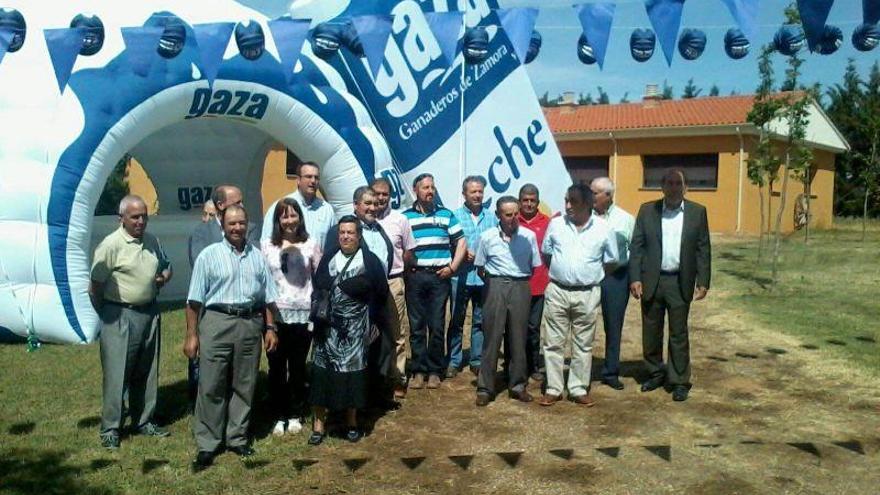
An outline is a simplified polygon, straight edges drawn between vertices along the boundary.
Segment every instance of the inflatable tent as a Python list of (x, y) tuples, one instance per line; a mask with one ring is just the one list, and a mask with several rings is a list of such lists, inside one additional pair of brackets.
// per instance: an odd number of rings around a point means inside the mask
[[(0, 66), (0, 118), (5, 124), (0, 137), (0, 332), (64, 343), (88, 343), (95, 339), (99, 326), (88, 296), (90, 258), (94, 242), (117, 225), (104, 218), (93, 224), (95, 207), (111, 170), (126, 153), (142, 163), (155, 184), (161, 209), (148, 228), (162, 240), (175, 266), (175, 285), (164, 292), (166, 297), (183, 298), (188, 280), (185, 239), (199, 215), (190, 194), (205, 198), (215, 184), (232, 183), (242, 187), (245, 204), (257, 220), (263, 208), (260, 192), (265, 155), (273, 143), (281, 143), (301, 158), (322, 164), (322, 193), (340, 214), (350, 208), (352, 189), (381, 175), (394, 184), (394, 206), (405, 206), (412, 178), (425, 171), (436, 175), (440, 198), (450, 207), (458, 205), (461, 178), (478, 173), (488, 177), (487, 201), (516, 192), (524, 182), (536, 183), (551, 208), (558, 209), (570, 181), (526, 73), (498, 22), (495, 1), (299, 0), (285, 8), (293, 19), (309, 19), (313, 28), (325, 22), (369, 14), (393, 14), (393, 27), (383, 64), (374, 77), (365, 58), (347, 46), (321, 59), (313, 54), (314, 39), (306, 40), (291, 75), (284, 70), (268, 24), (271, 14), (248, 7), (278, 2), (218, 0), (144, 0), (139, 2), (26, 0), (6, 0), (0, 18), (16, 24), (16, 36)], [(460, 8), (467, 27), (484, 26), (490, 37), (483, 62), (466, 64), (460, 50), (452, 64), (443, 57), (423, 13)], [(56, 77), (60, 56), (51, 50), (43, 31), (79, 25), (84, 40), (66, 85)], [(195, 27), (209, 23), (238, 23), (236, 34), (220, 44), (224, 52), (214, 79)], [(162, 35), (146, 68), (123, 39), (121, 28), (152, 27)]]

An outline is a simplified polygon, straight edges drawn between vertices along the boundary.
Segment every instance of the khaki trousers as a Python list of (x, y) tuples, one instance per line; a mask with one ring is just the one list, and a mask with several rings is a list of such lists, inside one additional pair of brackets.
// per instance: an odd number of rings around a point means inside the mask
[(543, 319), (545, 330), (544, 354), (547, 380), (546, 393), (550, 395), (561, 395), (565, 387), (564, 380), (564, 353), (566, 340), (570, 334), (572, 341), (572, 353), (567, 388), (569, 397), (578, 397), (588, 393), (591, 375), (592, 351), (601, 292), (599, 285), (587, 290), (565, 290), (551, 281), (545, 292), (545, 301)]
[(406, 306), (405, 295), (405, 284), (402, 276), (389, 279), (389, 296), (387, 306), (387, 312), (392, 332), (394, 332), (396, 343), (396, 364), (392, 379), (399, 383), (405, 383), (406, 371), (405, 369), (407, 357), (407, 347), (409, 339), (409, 324)]

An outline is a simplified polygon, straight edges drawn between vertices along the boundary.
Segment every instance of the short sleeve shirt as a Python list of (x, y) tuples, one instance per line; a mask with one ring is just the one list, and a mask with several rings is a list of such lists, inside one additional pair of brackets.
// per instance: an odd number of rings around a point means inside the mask
[(463, 235), (461, 227), (454, 214), (448, 209), (438, 206), (433, 211), (424, 213), (412, 207), (403, 212), (409, 222), (417, 245), (414, 250), (416, 267), (441, 267), (449, 264), (452, 260), (454, 246)]
[(91, 272), (91, 280), (103, 285), (103, 299), (115, 302), (136, 305), (147, 304), (156, 298), (158, 291), (155, 281), (156, 275), (171, 265), (158, 239), (151, 234), (145, 232), (142, 239), (131, 237), (122, 226), (104, 238), (95, 250)]
[[(498, 224), (497, 216), (486, 208), (482, 209), (479, 214), (475, 216), (465, 205), (453, 211), (462, 228), (462, 232), (466, 241), (468, 249), (475, 252), (480, 239), (481, 234), (496, 227)], [(483, 280), (477, 275), (476, 265), (465, 262), (460, 269), (456, 276), (467, 278), (466, 285), (471, 286), (479, 286), (483, 285)]]
[(410, 224), (406, 217), (401, 213), (389, 207), (377, 216), (380, 224), (391, 242), (393, 250), (393, 261), (389, 275), (393, 276), (401, 274), (404, 269), (403, 252), (415, 249), (416, 245)]
[(193, 268), (188, 296), (188, 300), (209, 306), (213, 304), (225, 304), (243, 306), (258, 306), (275, 302), (278, 297), (276, 287), (265, 259), (258, 249), (247, 243), (240, 254), (225, 238), (205, 248), (199, 255)]
[(486, 273), (493, 276), (503, 276), (520, 278), (531, 276), (532, 270), (542, 265), (535, 235), (532, 231), (520, 227), (508, 240), (504, 239), (500, 227), (483, 232), (479, 239), (475, 257), (474, 266), (483, 267)]
[(542, 252), (551, 258), (549, 272), (551, 281), (571, 286), (594, 285), (600, 283), (604, 277), (604, 263), (616, 263), (618, 258), (617, 243), (612, 230), (605, 220), (592, 215), (583, 228), (579, 230), (567, 215), (551, 219), (542, 247)]

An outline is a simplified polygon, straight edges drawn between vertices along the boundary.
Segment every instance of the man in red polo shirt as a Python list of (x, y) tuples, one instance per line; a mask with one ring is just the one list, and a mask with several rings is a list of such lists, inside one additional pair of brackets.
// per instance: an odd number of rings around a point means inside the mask
[[(541, 352), (541, 325), (544, 302), (544, 293), (549, 281), (548, 265), (542, 265), (534, 269), (530, 283), (531, 301), (528, 324), (526, 349), (528, 370), (532, 379), (536, 381), (543, 380), (544, 361)], [(534, 232), (538, 245), (541, 246), (551, 218), (540, 212), (538, 208), (540, 201), (538, 188), (533, 184), (528, 183), (522, 186), (519, 192), (520, 211), (519, 216), (519, 225)]]

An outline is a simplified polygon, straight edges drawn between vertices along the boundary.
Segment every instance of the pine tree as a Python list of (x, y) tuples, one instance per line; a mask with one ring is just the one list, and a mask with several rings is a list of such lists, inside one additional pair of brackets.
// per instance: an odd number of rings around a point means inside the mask
[(698, 97), (702, 90), (695, 85), (692, 77), (687, 82), (687, 83), (683, 90), (681, 98), (684, 99), (689, 99), (693, 98)]
[(720, 91), (719, 87), (715, 84), (713, 84), (710, 89), (709, 94), (709, 96), (715, 97), (720, 95)]
[(609, 96), (601, 86), (598, 86), (597, 89), (598, 93), (598, 97), (597, 104), (610, 104), (610, 100)]
[(661, 95), (661, 99), (666, 100), (672, 100), (674, 97), (674, 91), (672, 86), (668, 85), (666, 80), (664, 80)]
[(117, 215), (119, 204), (123, 197), (129, 194), (129, 187), (127, 177), (127, 169), (131, 156), (126, 154), (116, 165), (108, 178), (98, 202), (94, 214), (97, 215)]

